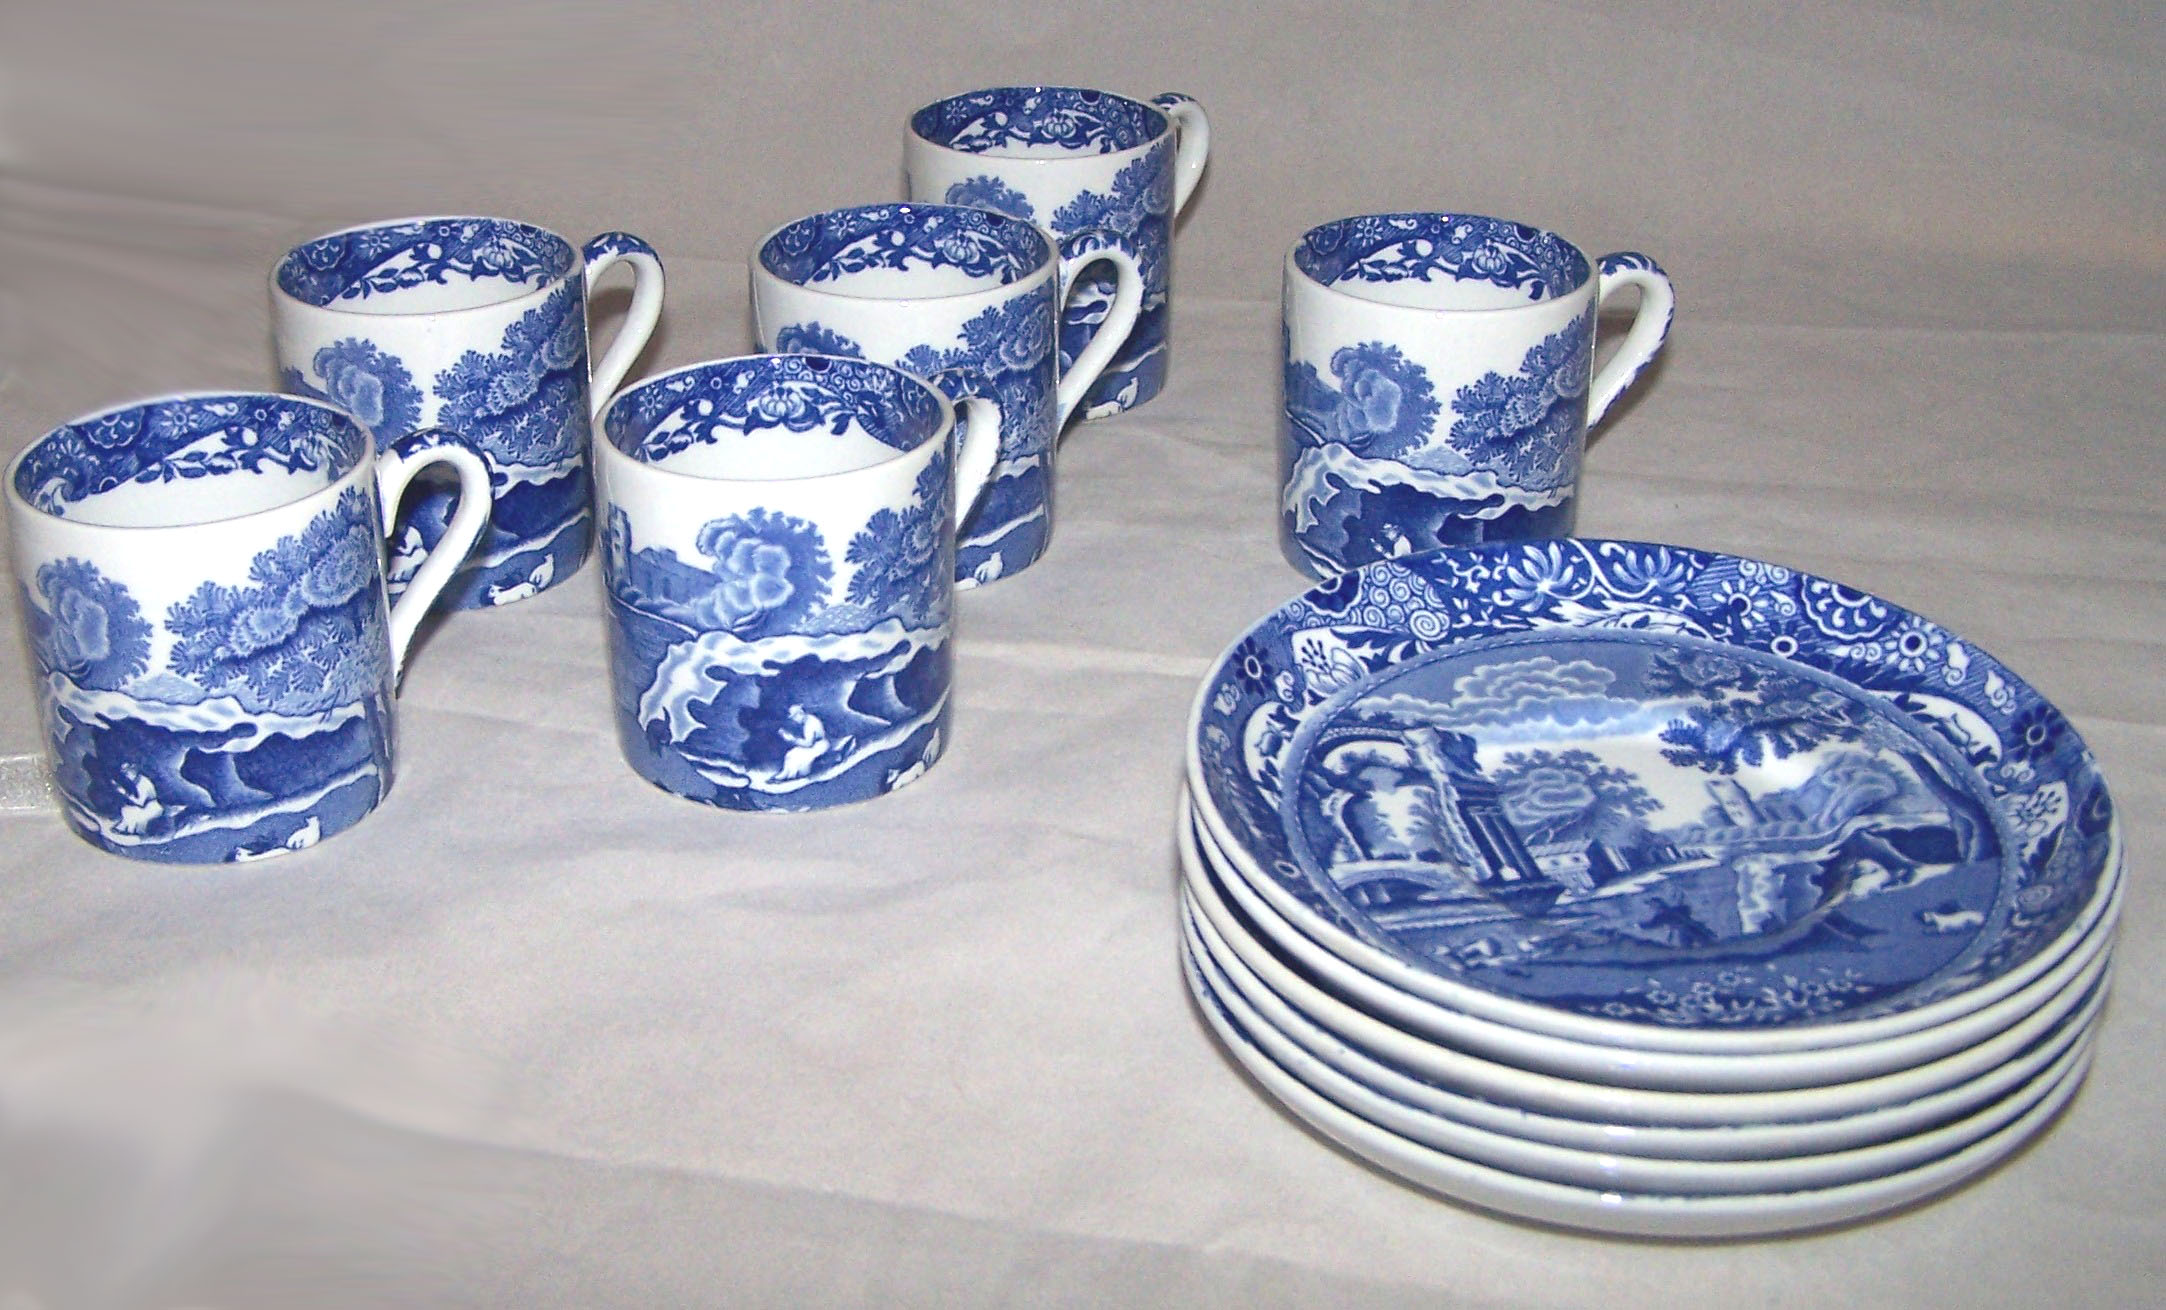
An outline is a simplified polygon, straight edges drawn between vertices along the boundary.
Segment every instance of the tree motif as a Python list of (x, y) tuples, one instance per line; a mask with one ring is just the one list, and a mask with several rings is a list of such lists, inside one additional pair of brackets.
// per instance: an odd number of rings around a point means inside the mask
[(704, 623), (747, 637), (788, 630), (799, 620), (825, 603), (833, 571), (820, 530), (813, 524), (776, 511), (759, 509), (711, 521), (700, 528), (695, 545), (710, 559), (717, 582), (713, 589), (689, 607)]
[(1587, 393), (1593, 330), (1592, 308), (1578, 322), (1530, 347), (1514, 375), (1491, 372), (1458, 390), (1452, 405), (1458, 417), (1451, 430), (1452, 441), (1472, 463), (1526, 486), (1545, 487), (1568, 481), (1569, 466), (1582, 429), (1580, 405)]
[(1506, 814), (1530, 841), (1553, 841), (1580, 838), (1626, 845), (1643, 831), (1640, 820), (1660, 807), (1658, 802), (1631, 771), (1604, 763), (1590, 751), (1573, 749), (1560, 752), (1537, 750), (1507, 753), (1489, 775), (1502, 792)]
[(582, 297), (576, 284), (568, 282), (506, 329), (497, 353), (467, 351), (435, 380), (442, 403), (437, 422), (503, 465), (543, 467), (568, 454), (586, 407), (585, 338)]
[(1661, 730), (1665, 758), (1675, 765), (1728, 775), (1740, 768), (1803, 753), (1829, 740), (1849, 740), (1865, 734), (1872, 725), (1863, 718), (1861, 710), (1842, 694), (1810, 682), (1705, 652), (1664, 651), (1649, 668), (1646, 685), (1652, 693), (1690, 695), (1702, 700)]
[(878, 614), (895, 614), (913, 622), (930, 622), (950, 572), (941, 562), (947, 506), (946, 484), (951, 475), (949, 457), (942, 455), (931, 460), (914, 485), (914, 502), (904, 509), (884, 508), (876, 512), (849, 544), (844, 558), (857, 567), (847, 590), (848, 600)]
[(1338, 385), (1324, 381), (1310, 364), (1293, 362), (1286, 370), (1286, 412), (1297, 433), (1306, 436), (1311, 444), (1335, 442), (1369, 457), (1390, 458), (1418, 448), (1428, 437), (1439, 409), (1433, 385), (1424, 369), (1408, 360), (1396, 347), (1383, 342), (1366, 342), (1336, 350), (1329, 363)]
[(150, 625), (143, 619), (139, 606), (124, 586), (107, 578), (86, 560), (67, 558), (41, 566), (36, 573), (36, 588), (45, 601), (44, 607), (26, 606), (30, 613), (32, 642), (42, 668), (65, 676), (80, 686), (116, 691), (148, 667)]
[(347, 338), (317, 350), (311, 360), (315, 374), (323, 379), (322, 387), (313, 386), (299, 369), (286, 369), (284, 378), (287, 389), (343, 408), (372, 433), (387, 441), (415, 430), (419, 423), (423, 398), (402, 362), (363, 338)]
[(1022, 194), (998, 178), (987, 175), (979, 175), (951, 184), (947, 189), (943, 200), (948, 204), (986, 209), (1029, 221), (1035, 218), (1034, 207)]
[(353, 702), (381, 687), (386, 646), (375, 582), (379, 544), (368, 495), (352, 488), (299, 533), (254, 556), (247, 584), (231, 587), (209, 582), (169, 609), (166, 622), (177, 638), (170, 660), (172, 669), (212, 694), (233, 694), (247, 709), (302, 716)]
[(776, 332), (775, 349), (778, 353), (800, 353), (861, 358), (865, 355), (862, 347), (852, 339), (819, 323), (789, 324)]

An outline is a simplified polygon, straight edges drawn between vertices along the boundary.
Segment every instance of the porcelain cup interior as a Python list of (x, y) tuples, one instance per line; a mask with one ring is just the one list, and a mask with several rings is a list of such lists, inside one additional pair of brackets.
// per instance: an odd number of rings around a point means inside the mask
[(331, 311), (383, 316), (437, 314), (504, 304), (549, 289), (581, 269), (580, 254), (570, 241), (546, 229), (513, 220), (472, 216), (405, 218), (353, 227), (312, 239), (288, 252), (274, 269), (273, 283), (279, 292), (304, 304)]
[(764, 237), (758, 248), (759, 270), (778, 281), (810, 292), (862, 300), (915, 300), (969, 296), (1004, 290), (1052, 273), (1056, 254), (1045, 234), (1032, 223), (989, 210), (942, 204), (894, 202), (830, 210), (782, 225)]
[[(49, 432), (17, 454), (6, 476), (11, 493), (33, 512), (84, 526), (127, 529), (188, 527), (247, 517), (299, 502), (348, 478), (370, 458), (370, 438), (350, 417), (329, 405), (282, 395), (214, 392), (173, 395), (117, 406), (82, 417)], [(241, 453), (201, 449), (200, 425), (186, 422), (209, 405), (252, 410), (256, 428), (290, 434), (285, 440), (298, 457), (252, 459)]]
[[(600, 423), (605, 449), (633, 464), (668, 474), (715, 481), (764, 482), (837, 477), (880, 469), (948, 436), (953, 417), (950, 403), (933, 386), (891, 367), (851, 358), (809, 355), (751, 355), (697, 365), (653, 377), (621, 393), (605, 408)], [(704, 423), (691, 437), (669, 424), (688, 400), (682, 381), (690, 376), (718, 408), (749, 398), (771, 422), (743, 426)], [(799, 368), (821, 373), (859, 401), (854, 410), (816, 418), (808, 407), (799, 422), (790, 417), (789, 406), (805, 403), (792, 379)]]
[[(1594, 265), (1582, 249), (1555, 233), (1529, 225), (1477, 215), (1439, 212), (1407, 212), (1353, 217), (1322, 224), (1306, 232), (1288, 253), (1289, 272), (1333, 293), (1374, 304), (1440, 312), (1482, 312), (1522, 308), (1571, 296), (1591, 284)], [(1434, 257), (1449, 251), (1449, 260)]]
[[(1030, 85), (994, 88), (948, 97), (918, 109), (910, 118), (910, 132), (928, 144), (960, 153), (1009, 160), (1059, 160), (1147, 149), (1175, 130), (1170, 116), (1156, 106), (1110, 92), (1078, 87)], [(1068, 130), (1087, 121), (1094, 131)], [(998, 107), (998, 112), (987, 113), (988, 102)]]

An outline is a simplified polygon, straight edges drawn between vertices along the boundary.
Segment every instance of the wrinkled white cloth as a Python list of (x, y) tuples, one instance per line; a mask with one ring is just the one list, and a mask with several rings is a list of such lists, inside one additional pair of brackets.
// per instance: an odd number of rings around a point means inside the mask
[[(2166, 330), (2166, 36), (2152, 17), (1837, 6), (1111, 6), (1107, 32), (1040, 6), (775, 7), (649, 3), (578, 15), (493, 1), (458, 7), (225, 4), (116, 17), (89, 3), (9, 14), (0, 67), (0, 454), (86, 409), (163, 389), (269, 384), (264, 277), (285, 247), (331, 226), (407, 212), (509, 212), (579, 237), (620, 226), (653, 239), (670, 269), (663, 331), (641, 371), (747, 349), (743, 252), (776, 221), (894, 192), (902, 114), (941, 93), (1030, 76), (1200, 96), (1213, 114), (1215, 161), (1182, 230), (1171, 388), (1149, 407), (1069, 434), (1052, 554), (1030, 572), (962, 597), (953, 746), (926, 778), (881, 801), (810, 817), (720, 814), (655, 791), (622, 763), (608, 711), (597, 571), (502, 612), (450, 616), (408, 661), (395, 791), (359, 828), (304, 854), (234, 869), (168, 870), (98, 855), (47, 813), (0, 813), (0, 1306), (835, 1303), (1711, 1305), (2139, 1303), (2166, 1284), (2166, 967), (2151, 865), (2166, 844), (2166, 603)], [(1502, 212), (1663, 260), (1680, 288), (1675, 337), (1590, 449), (1580, 530), (1736, 550), (1835, 576), (1922, 611), (1995, 653), (2069, 712), (2103, 761), (2127, 825), (2131, 883), (2117, 985), (2089, 1086), (2034, 1148), (1949, 1198), (1854, 1229), (1773, 1242), (1675, 1246), (1598, 1240), (1501, 1221), (1401, 1186), (1302, 1130), (1220, 1056), (1177, 972), (1173, 829), (1186, 709), (1202, 671), (1247, 623), (1301, 587), (1274, 543), (1278, 259), (1303, 225), (1347, 212), (1418, 204)], [(0, 756), (40, 748), (14, 607), (0, 640)]]

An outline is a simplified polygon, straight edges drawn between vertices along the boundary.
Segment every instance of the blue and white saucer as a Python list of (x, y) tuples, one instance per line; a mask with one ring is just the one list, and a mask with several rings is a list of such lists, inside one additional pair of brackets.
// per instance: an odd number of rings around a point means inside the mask
[(1977, 646), (1883, 599), (1777, 565), (1678, 547), (1595, 540), (1556, 540), (1448, 550), (1370, 565), (1318, 585), (1253, 625), (1206, 677), (1191, 718), (1189, 780), (1198, 816), (1231, 868), (1292, 925), (1343, 960), (1424, 998), (1498, 1024), (1628, 1050), (1752, 1054), (1820, 1049), (1917, 1033), (2021, 993), (2098, 927), (2113, 870), (2114, 810), (2092, 755), (2057, 709)]
[[(1886, 1155), (1892, 1170), (1825, 1186), (1779, 1179), (1765, 1191), (1714, 1194), (1625, 1190), (1614, 1186), (1565, 1183), (1489, 1163), (1406, 1136), (1319, 1091), (1265, 1049), (1235, 1016), (1230, 995), (1222, 996), (1205, 973), (1208, 957), (1192, 932), (1183, 936), (1184, 966), (1199, 1010), (1226, 1050), (1272, 1098), (1345, 1150), (1420, 1187), (1506, 1215), (1566, 1227), (1623, 1235), (1671, 1238), (1743, 1237), (1799, 1231), (1844, 1223), (1911, 1204), (1961, 1184), (1993, 1167), (2050, 1125), (2082, 1083), (2091, 1059), (2088, 1039), (2009, 1097), (2006, 1110), (1989, 1115), (1995, 1126), (1952, 1150), (1912, 1163), (1898, 1147)], [(1348, 1099), (1377, 1114), (1377, 1107), (1355, 1092)]]

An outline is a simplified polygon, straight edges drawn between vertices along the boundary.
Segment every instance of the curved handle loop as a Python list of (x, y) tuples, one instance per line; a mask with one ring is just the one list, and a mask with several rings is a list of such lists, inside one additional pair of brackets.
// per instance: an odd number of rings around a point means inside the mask
[(1166, 112), (1173, 121), (1178, 139), (1175, 172), (1174, 216), (1178, 216), (1198, 184), (1206, 165), (1210, 142), (1210, 130), (1207, 117), (1199, 101), (1182, 93), (1169, 92), (1153, 97), (1152, 103)]
[(1634, 252), (1614, 252), (1601, 257), (1597, 305), (1607, 303), (1614, 293), (1626, 287), (1638, 287), (1641, 299), (1632, 325), (1617, 351), (1590, 383), (1588, 427), (1598, 424), (1612, 404), (1634, 382), (1662, 348), (1674, 319), (1674, 292), (1670, 279), (1650, 257)]
[(632, 264), (635, 279), (632, 304), (624, 321), (600, 361), (590, 370), (590, 419), (598, 415), (624, 379), (636, 357), (646, 347), (660, 316), (664, 292), (664, 270), (656, 252), (645, 240), (625, 232), (609, 232), (594, 237), (583, 248), (585, 290), (590, 298), (600, 278), (619, 262)]
[(952, 368), (932, 375), (927, 379), (955, 404), (955, 482), (957, 493), (956, 522), (959, 528), (970, 519), (988, 488), (998, 464), (1003, 416), (992, 384), (983, 374), (964, 368)]
[(1056, 398), (1056, 434), (1065, 429), (1072, 414), (1116, 354), (1128, 342), (1144, 304), (1144, 284), (1134, 243), (1124, 236), (1105, 229), (1089, 229), (1061, 238), (1059, 256), (1059, 306), (1063, 315), (1083, 271), (1101, 261), (1112, 265), (1116, 281), (1115, 296), (1111, 307), (1069, 369), (1059, 379)]
[(456, 507), (443, 536), (425, 558), (390, 611), (389, 623), (395, 679), (402, 670), (407, 647), (427, 611), (480, 540), (490, 518), (492, 481), (484, 461), (447, 429), (433, 427), (398, 438), (377, 457), (376, 478), (385, 536), (392, 534), (400, 500), (412, 479), (433, 464), (449, 465), (458, 478), (459, 489)]

